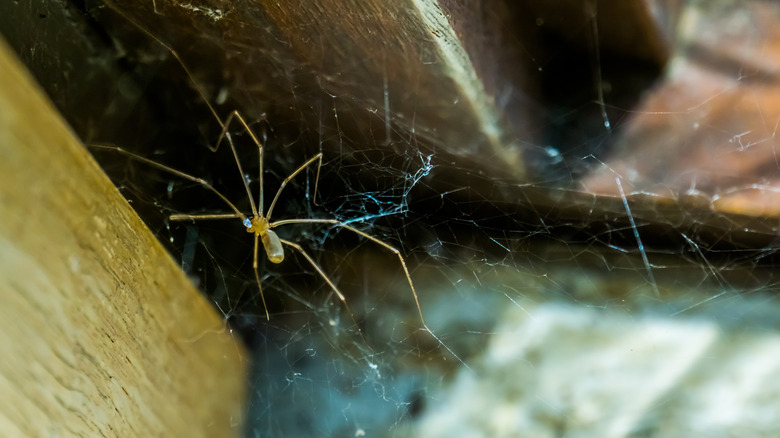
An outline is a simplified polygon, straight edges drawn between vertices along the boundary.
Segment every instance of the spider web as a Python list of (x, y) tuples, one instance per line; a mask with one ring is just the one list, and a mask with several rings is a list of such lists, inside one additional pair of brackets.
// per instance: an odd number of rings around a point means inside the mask
[[(311, 88), (311, 70), (286, 61), (262, 67), (254, 81), (246, 70), (223, 68), (244, 53), (212, 35), (189, 43), (190, 34), (153, 34), (179, 52), (197, 84), (222, 116), (238, 107), (264, 145), (264, 192), (266, 207), (282, 180), (311, 156), (323, 152), (321, 173), (310, 167), (287, 186), (273, 217), (338, 219), (398, 248), (408, 262), (426, 322), (443, 345), (423, 329), (411, 291), (396, 257), (381, 246), (340, 228), (313, 224), (279, 227), (280, 236), (302, 245), (346, 297), (349, 310), (303, 257), (290, 250), (280, 266), (263, 260), (259, 271), (272, 319), (267, 322), (252, 271), (252, 240), (239, 221), (169, 222), (168, 215), (225, 211), (225, 206), (198, 185), (117, 155), (100, 154), (104, 166), (152, 229), (252, 351), (251, 397), (247, 414), (246, 436), (587, 436), (772, 434), (778, 430), (772, 373), (777, 370), (777, 214), (734, 211), (735, 193), (776, 193), (775, 135), (779, 113), (759, 97), (777, 88), (772, 61), (757, 65), (749, 50), (770, 53), (775, 40), (767, 24), (745, 32), (744, 22), (779, 15), (761, 2), (731, 8), (690, 1), (668, 15), (681, 21), (669, 23), (678, 53), (690, 54), (725, 31), (736, 45), (727, 56), (673, 57), (666, 69), (613, 51), (600, 24), (615, 18), (601, 12), (602, 2), (585, 2), (574, 40), (559, 35), (554, 17), (533, 16), (545, 44), (526, 53), (539, 85), (539, 95), (521, 97), (538, 111), (522, 144), (535, 173), (525, 180), (489, 166), (495, 157), (483, 152), (460, 155), (380, 108), (403, 98), (382, 76), (372, 85), (383, 98), (371, 104), (340, 92), (355, 86), (332, 74), (327, 82)], [(85, 141), (109, 142), (211, 182), (246, 212), (249, 205), (230, 150), (208, 151), (221, 129), (169, 50), (96, 2), (83, 7), (103, 31), (122, 72), (114, 96), (101, 108), (72, 122)], [(719, 81), (681, 107), (658, 109), (649, 104), (677, 74), (703, 85), (707, 68), (715, 71)], [(228, 10), (218, 3), (159, 3), (157, 20), (165, 20), (166, 8), (180, 8), (217, 25)], [(259, 190), (257, 152), (247, 135), (232, 131), (252, 193)], [(716, 166), (760, 151), (746, 172)], [(761, 130), (736, 116), (722, 122), (708, 117), (721, 111), (763, 121)], [(283, 59), (284, 40), (258, 48), (271, 59)], [(696, 156), (697, 134), (712, 146)], [(695, 134), (673, 137), (678, 126), (689, 126)], [(642, 116), (660, 122), (643, 129)], [(722, 25), (697, 27), (708, 20)]]

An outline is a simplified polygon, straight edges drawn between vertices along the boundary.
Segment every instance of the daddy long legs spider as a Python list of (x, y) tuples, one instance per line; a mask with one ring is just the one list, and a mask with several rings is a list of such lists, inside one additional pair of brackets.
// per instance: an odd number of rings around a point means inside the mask
[[(284, 260), (284, 247), (288, 247), (298, 252), (305, 259), (337, 296), (354, 321), (354, 315), (345, 296), (320, 266), (299, 243), (281, 238), (275, 233), (278, 227), (296, 224), (315, 224), (346, 230), (368, 240), (392, 253), (400, 264), (406, 281), (412, 294), (421, 325), (441, 346), (460, 361), (458, 357), (428, 326), (424, 318), (419, 298), (406, 261), (398, 248), (345, 222), (330, 218), (292, 218), (273, 220), (274, 209), (282, 193), (289, 182), (316, 162), (317, 168), (314, 192), (315, 204), (323, 156), (321, 152), (307, 159), (282, 181), (267, 209), (264, 208), (263, 160), (264, 146), (238, 111), (234, 110), (225, 119), (221, 118), (201, 87), (176, 51), (125, 14), (117, 11), (136, 27), (167, 50), (176, 60), (220, 127), (221, 132), (214, 146), (208, 148), (215, 153), (224, 141), (229, 145), (250, 206), (250, 212), (244, 213), (226, 196), (206, 180), (192, 175), (113, 145), (91, 145), (96, 149), (112, 150), (176, 176), (196, 183), (216, 195), (230, 211), (225, 213), (189, 214), (174, 214), (168, 217), (173, 221), (185, 221), (238, 219), (253, 237), (253, 271), (267, 319), (271, 317), (264, 295), (259, 267), (259, 246), (263, 247), (269, 262), (280, 263)], [(246, 132), (257, 149), (259, 166), (257, 202), (252, 194), (247, 176), (243, 169), (230, 129), (234, 122), (238, 123), (242, 131)]]
[[(284, 246), (288, 246), (300, 253), (338, 297), (352, 317), (352, 312), (344, 295), (318, 264), (300, 244), (279, 237), (274, 229), (281, 226), (292, 224), (321, 224), (347, 230), (373, 242), (391, 252), (397, 257), (413, 295), (418, 313), (423, 326), (440, 344), (449, 349), (428, 327), (424, 320), (418, 296), (405, 259), (397, 248), (369, 234), (339, 220), (322, 218), (295, 218), (272, 221), (272, 213), (285, 187), (297, 175), (317, 161), (318, 165), (314, 191), (315, 200), (318, 188), (320, 168), (322, 164), (322, 153), (317, 154), (307, 160), (291, 173), (282, 181), (266, 211), (264, 211), (263, 194), (263, 146), (238, 111), (233, 111), (224, 122), (218, 118), (222, 131), (216, 146), (210, 149), (216, 152), (224, 138), (229, 144), (250, 205), (251, 212), (247, 215), (210, 183), (203, 178), (199, 178), (113, 145), (92, 144), (93, 148), (115, 151), (184, 179), (197, 183), (220, 198), (231, 211), (226, 213), (190, 214), (175, 214), (168, 216), (171, 221), (239, 219), (248, 233), (254, 236), (253, 257), (253, 271), (266, 316), (270, 321), (270, 316), (262, 288), (258, 259), (259, 247), (263, 247), (269, 261), (276, 264), (281, 263), (284, 259)], [(249, 135), (258, 150), (260, 166), (258, 202), (254, 200), (234, 143), (228, 131), (231, 120), (237, 120)]]

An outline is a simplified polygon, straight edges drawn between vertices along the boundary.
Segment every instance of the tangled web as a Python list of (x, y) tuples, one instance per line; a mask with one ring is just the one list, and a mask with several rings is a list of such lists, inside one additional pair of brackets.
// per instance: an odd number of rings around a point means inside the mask
[[(770, 68), (736, 51), (721, 59), (703, 48), (718, 26), (686, 35), (682, 24), (676, 42), (684, 46), (663, 72), (633, 59), (636, 71), (605, 47), (598, 22), (610, 20), (591, 2), (579, 38), (587, 43), (575, 51), (571, 41), (547, 36), (547, 45), (526, 59), (539, 76), (540, 95), (530, 99), (524, 90), (506, 90), (504, 97), (522, 96), (539, 116), (528, 120), (529, 138), (518, 141), (533, 172), (523, 178), (491, 165), (502, 157), (487, 150), (441, 144), (386, 108), (416, 90), (393, 90), (386, 75), (375, 79), (377, 102), (360, 101), (349, 95), (349, 73), (330, 75), (326, 85), (306, 87), (307, 69), (282, 62), (267, 69), (265, 87), (281, 88), (290, 100), (268, 101), (240, 71), (210, 70), (190, 56), (195, 51), (206, 60), (238, 57), (215, 41), (192, 48), (171, 35), (154, 35), (181, 52), (187, 71), (161, 43), (135, 30), (143, 49), (126, 48), (126, 60), (135, 61), (128, 89), (153, 100), (154, 110), (139, 110), (138, 123), (155, 123), (135, 139), (114, 139), (104, 132), (91, 135), (210, 182), (243, 211), (250, 210), (236, 158), (253, 194), (259, 191), (257, 149), (246, 133), (233, 129), (237, 158), (226, 148), (208, 151), (222, 129), (203, 101), (212, 102), (220, 115), (239, 107), (263, 146), (263, 195), (270, 200), (284, 179), (310, 157), (323, 153), (322, 167), (311, 166), (289, 181), (272, 219), (332, 219), (376, 238), (387, 246), (333, 224), (299, 223), (279, 228), (280, 237), (299, 244), (345, 297), (346, 306), (309, 260), (292, 250), (280, 266), (261, 259), (259, 271), (271, 318), (266, 318), (252, 270), (252, 241), (240, 221), (169, 221), (171, 215), (226, 211), (224, 203), (197, 184), (124, 157), (104, 158), (105, 166), (148, 223), (252, 352), (251, 396), (246, 425), (248, 436), (546, 436), (578, 433), (583, 436), (682, 435), (727, 430), (749, 435), (773, 429), (775, 407), (757, 401), (778, 398), (771, 377), (780, 367), (772, 353), (778, 346), (776, 207), (739, 211), (740, 194), (769, 196), (777, 191), (775, 137), (780, 114), (768, 99), (779, 88)], [(692, 1), (679, 14), (680, 20), (729, 20), (731, 30), (750, 17), (780, 17), (776, 10), (759, 2), (732, 10), (713, 10)], [(217, 23), (236, 12), (183, 4), (185, 10)], [(754, 32), (743, 38), (769, 51), (776, 40), (769, 24)], [(700, 85), (684, 106), (664, 106), (668, 96), (679, 96)], [(388, 246), (397, 249), (409, 266), (416, 298), (400, 263)], [(724, 393), (741, 395), (745, 408), (724, 405)], [(744, 159), (750, 173), (724, 166)], [(537, 17), (536, 27), (553, 26)]]

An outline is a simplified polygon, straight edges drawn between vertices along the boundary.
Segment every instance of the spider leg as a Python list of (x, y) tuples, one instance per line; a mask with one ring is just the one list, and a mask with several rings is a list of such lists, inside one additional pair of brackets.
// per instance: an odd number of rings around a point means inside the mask
[(279, 198), (282, 191), (290, 180), (314, 162), (320, 160), (317, 169), (317, 174), (315, 182), (314, 196), (315, 206), (316, 204), (316, 196), (317, 194), (320, 171), (322, 164), (322, 154), (321, 152), (306, 161), (302, 165), (283, 180), (273, 199), (265, 216), (269, 221), (273, 210), (276, 203)]
[[(268, 227), (272, 228), (286, 224), (301, 223), (326, 224), (348, 230), (361, 236), (387, 249), (397, 256), (399, 260), (413, 295), (421, 322), (426, 331), (430, 332), (438, 342), (442, 342), (429, 328), (424, 319), (418, 296), (411, 277), (410, 272), (404, 258), (398, 249), (379, 239), (349, 225), (334, 219), (287, 219), (270, 223)], [(330, 283), (335, 291), (335, 286)], [(340, 298), (343, 298), (340, 293)]]
[(247, 218), (230, 200), (204, 179), (193, 176), (157, 162), (136, 154), (114, 145), (98, 144), (91, 144), (90, 147), (93, 148), (114, 151), (125, 155), (133, 159), (162, 170), (179, 177), (196, 183), (202, 186), (218, 196), (228, 206), (234, 211), (236, 217), (243, 219)]
[[(463, 365), (471, 371), (471, 369), (434, 331), (430, 329), (425, 321), (421, 307), (418, 295), (415, 288), (407, 265), (399, 250), (391, 245), (377, 238), (349, 225), (334, 219), (285, 219), (268, 224), (270, 228), (292, 223), (327, 224), (350, 231), (363, 237), (387, 249), (397, 256), (403, 269), (414, 298), (420, 321), (424, 330), (428, 332), (437, 342), (441, 346)], [(317, 267), (318, 271), (324, 276), (324, 273)], [(291, 242), (282, 241), (289, 245)]]
[[(224, 139), (226, 139), (230, 147), (249, 200), (253, 216), (258, 216), (258, 211), (262, 212), (263, 208), (263, 185), (262, 181), (263, 169), (262, 165), (263, 161), (262, 157), (263, 151), (263, 146), (249, 126), (237, 110), (232, 110), (224, 122), (217, 117), (217, 119), (222, 127), (222, 130), (214, 147), (208, 146), (212, 152), (216, 152)], [(257, 146), (259, 155), (259, 170), (260, 176), (259, 180), (260, 184), (259, 193), (259, 211), (256, 205), (244, 173), (235, 145), (229, 132), (230, 123), (236, 119), (250, 136), (254, 144)]]
[[(263, 145), (237, 110), (233, 110), (228, 116), (224, 122), (220, 121), (222, 130), (216, 144), (213, 148), (209, 147), (212, 151), (216, 152), (224, 138), (228, 141), (248, 195), (254, 217), (259, 213), (269, 219), (276, 203), (288, 182), (314, 162), (318, 161), (317, 173), (315, 181), (314, 196), (314, 202), (316, 206), (316, 198), (318, 190), (319, 179), (322, 163), (322, 154), (321, 152), (310, 158), (283, 180), (274, 197), (266, 215), (263, 211)], [(237, 120), (246, 132), (250, 135), (251, 139), (258, 149), (259, 157), (259, 179), (260, 185), (258, 197), (258, 204), (259, 208), (256, 207), (243, 171), (236, 149), (229, 132), (229, 126), (233, 120)]]
[[(224, 138), (226, 138), (231, 147), (234, 156), (247, 192), (251, 205), (253, 216), (258, 216), (258, 212), (253, 198), (239, 161), (233, 141), (228, 131), (231, 122), (235, 117), (241, 123), (259, 149), (260, 153), (260, 210), (262, 210), (262, 145), (251, 130), (247, 124), (237, 111), (232, 111), (228, 117), (223, 121), (218, 114), (216, 110), (207, 97), (205, 91), (195, 79), (192, 73), (175, 50), (129, 16), (119, 10), (114, 10), (143, 32), (162, 46), (166, 48), (177, 61), (184, 71), (192, 84), (215, 119), (222, 126), (222, 131), (215, 146), (214, 147), (208, 146), (212, 151), (216, 152)], [(158, 164), (136, 156), (143, 161), (172, 172), (185, 178), (198, 182), (195, 178)], [(212, 187), (204, 182), (204, 186), (215, 192), (229, 204), (234, 211), (239, 212), (236, 208)]]
[(242, 218), (246, 218), (235, 213), (218, 213), (214, 214), (173, 214), (169, 216), (169, 220), (173, 221), (200, 220), (216, 220), (221, 219)]
[(310, 255), (299, 245), (288, 240), (280, 239), (282, 243), (293, 248), (301, 254), (319, 274), (336, 294), (348, 312), (355, 326), (362, 337), (362, 331), (356, 321), (355, 322), (354, 314), (351, 310), (345, 297), (322, 269)]
[(259, 238), (259, 234), (255, 233), (254, 236), (253, 262), (253, 269), (257, 284), (266, 315), (268, 321), (270, 321), (270, 315), (267, 306), (266, 301), (263, 294), (261, 282), (258, 270), (258, 254)]

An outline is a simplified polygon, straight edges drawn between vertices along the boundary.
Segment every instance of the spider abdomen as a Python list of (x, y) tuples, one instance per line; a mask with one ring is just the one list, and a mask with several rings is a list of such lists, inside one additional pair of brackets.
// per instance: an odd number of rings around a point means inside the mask
[(284, 258), (284, 253), (281, 240), (273, 230), (268, 229), (265, 233), (261, 234), (262, 243), (266, 251), (267, 256), (270, 261), (277, 264), (282, 262)]

